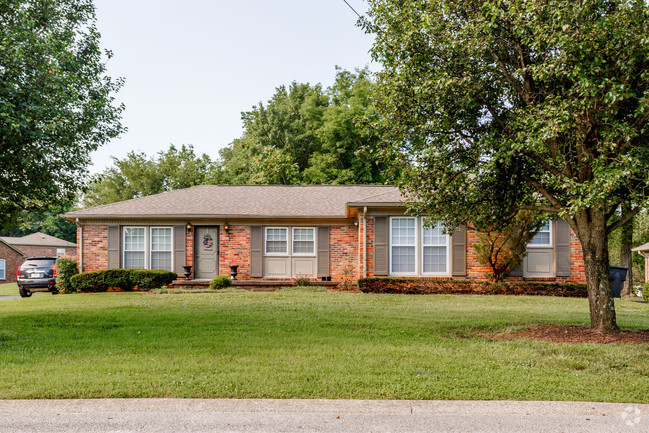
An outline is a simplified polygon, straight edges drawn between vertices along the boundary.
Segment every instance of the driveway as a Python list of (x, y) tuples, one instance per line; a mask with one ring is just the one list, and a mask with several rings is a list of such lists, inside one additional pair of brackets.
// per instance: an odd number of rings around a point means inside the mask
[(481, 432), (530, 433), (553, 432), (649, 432), (649, 405), (575, 402), (460, 401), (286, 400), (251, 399), (247, 400), (164, 399), (100, 399), (94, 400), (0, 400), (0, 433), (12, 433), (111, 432), (116, 433), (139, 432), (171, 432), (175, 433), (198, 432), (354, 432)]

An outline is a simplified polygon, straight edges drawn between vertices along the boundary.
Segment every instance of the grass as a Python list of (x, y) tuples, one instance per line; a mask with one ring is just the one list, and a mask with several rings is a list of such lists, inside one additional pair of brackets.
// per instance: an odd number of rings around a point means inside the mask
[[(16, 283), (6, 283), (4, 284), (0, 284), (0, 296), (19, 296), (18, 287)], [(34, 292), (32, 296), (40, 296), (47, 295), (52, 296), (51, 293), (39, 292)]]
[[(649, 403), (648, 345), (559, 344), (525, 340), (493, 341), (480, 337), (480, 332), (512, 330), (543, 323), (587, 324), (589, 308), (585, 299), (530, 297), (433, 295), (415, 296), (289, 291), (258, 293), (238, 290), (195, 294), (112, 293), (52, 296), (0, 301), (0, 398), (204, 397), (239, 398), (470, 399), (575, 400)], [(625, 300), (616, 302), (619, 325), (625, 329), (649, 330), (648, 305)]]

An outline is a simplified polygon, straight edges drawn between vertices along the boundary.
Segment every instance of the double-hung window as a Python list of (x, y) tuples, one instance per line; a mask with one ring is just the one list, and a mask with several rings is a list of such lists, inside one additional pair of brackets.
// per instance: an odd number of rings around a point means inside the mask
[(315, 255), (315, 228), (307, 228), (295, 227), (292, 232), (293, 238), (293, 250), (292, 248), (293, 255), (306, 255), (310, 256)]
[(123, 267), (127, 269), (158, 269), (172, 271), (173, 240), (173, 231), (171, 227), (123, 227)]
[(275, 255), (284, 255), (288, 254), (288, 228), (282, 227), (266, 227), (265, 246), (265, 253)]
[(172, 265), (172, 227), (152, 227), (151, 230), (150, 240), (151, 269), (158, 269), (171, 271)]
[(0, 259), (0, 280), (5, 280), (6, 278), (6, 259)]
[(390, 217), (389, 241), (390, 255), (389, 259), (390, 265), (390, 274), (395, 275), (448, 275), (449, 269), (449, 237), (444, 231), (444, 227), (439, 223), (432, 224), (424, 218), (408, 217)]
[(123, 267), (127, 269), (142, 269), (146, 268), (146, 227), (125, 227), (123, 231)]
[(391, 273), (396, 274), (414, 274), (417, 272), (416, 267), (416, 246), (417, 218), (405, 217), (395, 217), (391, 219), (390, 230), (391, 266)]
[(552, 228), (551, 221), (547, 221), (536, 234), (533, 238), (528, 244), (528, 246), (537, 247), (552, 247)]
[(422, 274), (447, 274), (448, 249), (448, 237), (444, 234), (442, 225), (439, 223), (429, 227), (422, 220)]

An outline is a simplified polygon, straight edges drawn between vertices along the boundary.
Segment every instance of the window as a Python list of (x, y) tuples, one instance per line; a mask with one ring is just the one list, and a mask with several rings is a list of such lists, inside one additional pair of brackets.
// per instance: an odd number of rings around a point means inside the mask
[(60, 257), (66, 254), (66, 249), (64, 248), (57, 248), (56, 251), (56, 256), (59, 257)]
[(430, 226), (426, 226), (427, 218), (403, 217), (391, 217), (389, 233), (390, 263), (390, 275), (448, 275), (450, 257), (449, 236), (445, 234), (443, 226), (439, 223)]
[(293, 228), (293, 255), (315, 255), (315, 228)]
[(391, 218), (390, 225), (391, 270), (391, 273), (400, 274), (416, 274), (416, 218), (402, 217)]
[(447, 270), (447, 257), (448, 247), (447, 243), (448, 237), (443, 233), (443, 228), (439, 222), (435, 226), (427, 227), (422, 219), (422, 274), (446, 274)]
[(172, 271), (172, 231), (171, 227), (151, 227), (151, 240), (150, 244), (151, 258), (151, 269), (158, 269)]
[(145, 249), (146, 247), (146, 231), (144, 227), (125, 227), (123, 233), (123, 242), (124, 248), (123, 266), (127, 269), (145, 269), (146, 265), (145, 261), (146, 253)]
[(265, 245), (265, 253), (267, 254), (284, 255), (288, 254), (288, 228), (274, 228), (270, 227), (266, 228)]
[(0, 280), (5, 280), (6, 278), (6, 260), (4, 259), (0, 259)]
[(547, 221), (541, 228), (529, 243), (528, 246), (537, 247), (552, 247), (552, 242), (551, 221)]

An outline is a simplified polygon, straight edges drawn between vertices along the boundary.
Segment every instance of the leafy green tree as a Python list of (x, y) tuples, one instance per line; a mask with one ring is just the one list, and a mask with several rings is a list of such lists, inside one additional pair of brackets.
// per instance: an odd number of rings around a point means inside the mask
[[(113, 80), (106, 75), (105, 60), (99, 46), (100, 36), (96, 28), (95, 9), (91, 0), (8, 0), (0, 2), (0, 227), (8, 227), (26, 210), (33, 210), (39, 207), (72, 199), (85, 176), (90, 153), (122, 131), (120, 118), (123, 107), (114, 105), (114, 95), (122, 85), (122, 80)], [(106, 57), (110, 58), (112, 53), (106, 52)]]
[(113, 157), (113, 166), (96, 176), (89, 186), (84, 199), (85, 206), (93, 206), (111, 203), (207, 183), (213, 175), (213, 163), (207, 155), (196, 156), (192, 145), (182, 145), (179, 150), (173, 145), (166, 151), (160, 151), (155, 156), (149, 157), (141, 152), (129, 152), (125, 158), (121, 159)]
[(320, 85), (293, 83), (287, 88), (281, 85), (267, 104), (260, 103), (250, 111), (242, 113), (244, 128), (243, 136), (221, 151), (221, 159), (213, 183), (312, 184), (351, 184), (382, 183), (384, 179), (373, 151), (379, 140), (378, 135), (363, 122), (375, 115), (371, 102), (372, 82), (366, 69), (353, 72), (338, 69), (334, 85), (324, 91)]
[(8, 227), (0, 233), (1, 236), (5, 236), (22, 237), (37, 232), (41, 232), (67, 241), (76, 243), (76, 224), (59, 217), (64, 213), (73, 210), (73, 202), (69, 201), (55, 204), (54, 205), (44, 204), (32, 211), (23, 210), (18, 216), (16, 221), (21, 223), (12, 227)]
[(491, 272), (486, 277), (497, 282), (502, 281), (523, 262), (526, 252), (527, 245), (546, 221), (546, 217), (540, 212), (522, 210), (510, 223), (504, 226), (500, 224), (496, 227), (483, 229), (477, 232), (477, 241), (474, 246), (477, 262), (490, 266)]
[[(385, 160), (403, 173), (394, 180), (411, 197), (413, 212), (429, 213), (452, 227), (469, 220), (479, 224), (510, 219), (520, 208), (558, 214), (566, 219), (581, 242), (588, 286), (591, 327), (600, 332), (617, 331), (615, 309), (608, 276), (609, 261), (607, 235), (630, 220), (646, 202), (649, 167), (649, 155), (647, 119), (649, 115), (649, 7), (640, 0), (533, 1), (471, 0), (442, 0), (435, 2), (420, 0), (370, 0), (369, 18), (364, 23), (366, 30), (376, 34), (373, 56), (384, 65), (377, 84), (376, 106), (380, 108)], [(617, 219), (611, 219), (625, 200), (631, 204), (630, 210)]]

